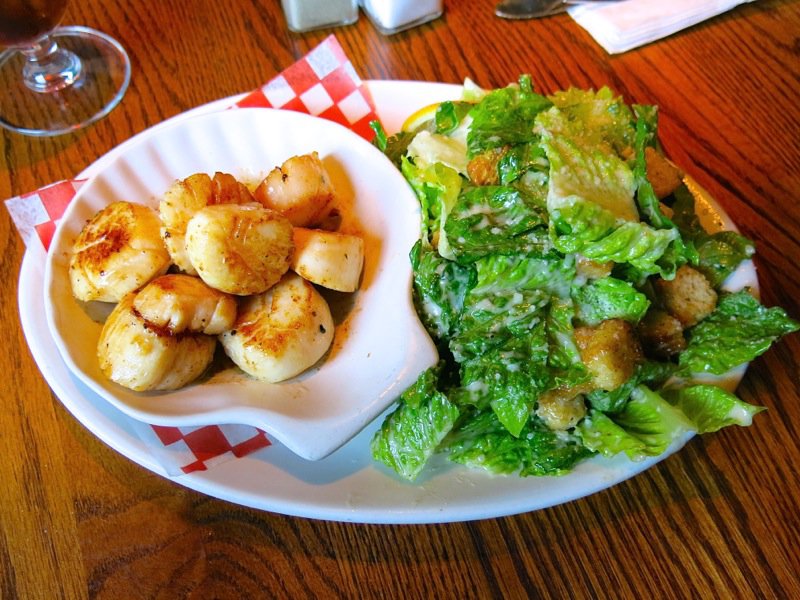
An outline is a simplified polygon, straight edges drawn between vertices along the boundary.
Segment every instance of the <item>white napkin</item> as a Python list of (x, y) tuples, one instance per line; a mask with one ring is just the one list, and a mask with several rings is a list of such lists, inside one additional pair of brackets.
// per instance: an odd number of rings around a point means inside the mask
[(729, 10), (740, 4), (755, 0), (627, 0), (618, 2), (579, 4), (569, 9), (570, 16), (590, 33), (600, 45), (612, 54), (621, 53), (667, 36)]

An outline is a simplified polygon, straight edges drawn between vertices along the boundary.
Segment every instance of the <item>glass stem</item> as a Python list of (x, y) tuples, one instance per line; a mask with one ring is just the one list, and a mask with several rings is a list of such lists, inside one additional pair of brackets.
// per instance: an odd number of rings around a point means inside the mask
[(81, 71), (81, 62), (78, 56), (71, 52), (63, 49), (49, 36), (44, 36), (34, 43), (31, 47), (19, 50), (26, 56), (27, 61), (23, 69), (23, 76), (26, 86), (33, 91), (43, 93), (51, 93), (72, 85), (79, 79)]

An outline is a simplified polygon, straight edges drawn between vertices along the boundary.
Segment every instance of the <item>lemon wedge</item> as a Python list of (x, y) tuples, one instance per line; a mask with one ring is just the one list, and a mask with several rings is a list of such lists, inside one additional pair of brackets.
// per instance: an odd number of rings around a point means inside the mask
[(433, 119), (437, 110), (441, 103), (433, 103), (419, 109), (410, 115), (404, 122), (402, 126), (402, 131), (407, 132), (412, 132), (416, 130), (425, 123)]

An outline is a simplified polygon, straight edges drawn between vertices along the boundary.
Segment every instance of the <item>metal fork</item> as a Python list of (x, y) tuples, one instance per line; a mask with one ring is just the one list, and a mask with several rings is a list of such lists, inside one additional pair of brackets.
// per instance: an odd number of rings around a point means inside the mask
[(566, 11), (570, 5), (574, 4), (598, 2), (611, 2), (619, 0), (502, 0), (495, 6), (495, 15), (502, 18), (509, 19), (527, 19), (544, 17), (560, 13)]

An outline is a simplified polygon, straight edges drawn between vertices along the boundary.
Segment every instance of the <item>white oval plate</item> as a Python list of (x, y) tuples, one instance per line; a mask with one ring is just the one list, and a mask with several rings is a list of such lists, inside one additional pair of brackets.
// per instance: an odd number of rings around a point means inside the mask
[[(420, 232), (418, 203), (399, 172), (379, 150), (351, 131), (330, 121), (295, 112), (263, 109), (238, 109), (192, 117), (148, 135), (106, 164), (78, 193), (59, 224), (49, 251), (45, 275), (45, 307), (53, 337), (67, 365), (91, 390), (134, 418), (153, 424), (179, 426), (236, 423), (259, 427), (304, 459), (318, 460), (341, 446), (390, 405), (421, 371), (437, 362), (436, 349), (417, 318), (411, 299), (411, 271), (408, 254)], [(161, 196), (174, 181), (199, 172), (227, 171), (243, 181), (259, 182), (270, 170), (290, 157), (317, 151), (335, 186), (343, 231), (356, 232), (365, 240), (365, 264), (360, 288), (355, 294), (328, 294), (337, 325), (333, 346), (315, 366), (288, 381), (272, 384), (256, 380), (232, 366), (179, 390), (159, 393), (135, 393), (107, 379), (100, 370), (95, 350), (102, 326), (95, 307), (74, 300), (67, 270), (74, 240), (90, 217), (113, 201), (125, 200), (157, 207)]]
[[(61, 403), (91, 432), (110, 447), (145, 468), (193, 490), (245, 506), (288, 515), (348, 522), (413, 524), (463, 521), (511, 515), (546, 508), (599, 492), (644, 471), (683, 446), (691, 436), (680, 439), (664, 455), (635, 463), (622, 456), (611, 459), (596, 457), (579, 465), (572, 473), (562, 477), (525, 478), (497, 476), (436, 460), (415, 483), (404, 482), (370, 458), (369, 442), (381, 419), (376, 419), (347, 444), (324, 459), (314, 462), (304, 461), (278, 443), (242, 458), (225, 462), (209, 470), (171, 478), (138, 435), (136, 421), (111, 405), (70, 373), (54, 345), (44, 314), (43, 272), (45, 258), (40, 248), (34, 246), (25, 253), (19, 280), (19, 302), (21, 323), (35, 361)], [(397, 131), (407, 116), (421, 105), (459, 97), (460, 85), (400, 81), (372, 81), (368, 84), (382, 121), (388, 131)], [(91, 165), (80, 177), (92, 176), (128, 147), (165, 126), (198, 113), (225, 109), (240, 97), (215, 101), (145, 131)], [(748, 262), (742, 267), (741, 282), (751, 285), (757, 281), (754, 266)], [(730, 227), (730, 221), (714, 201), (709, 199), (710, 215)]]

